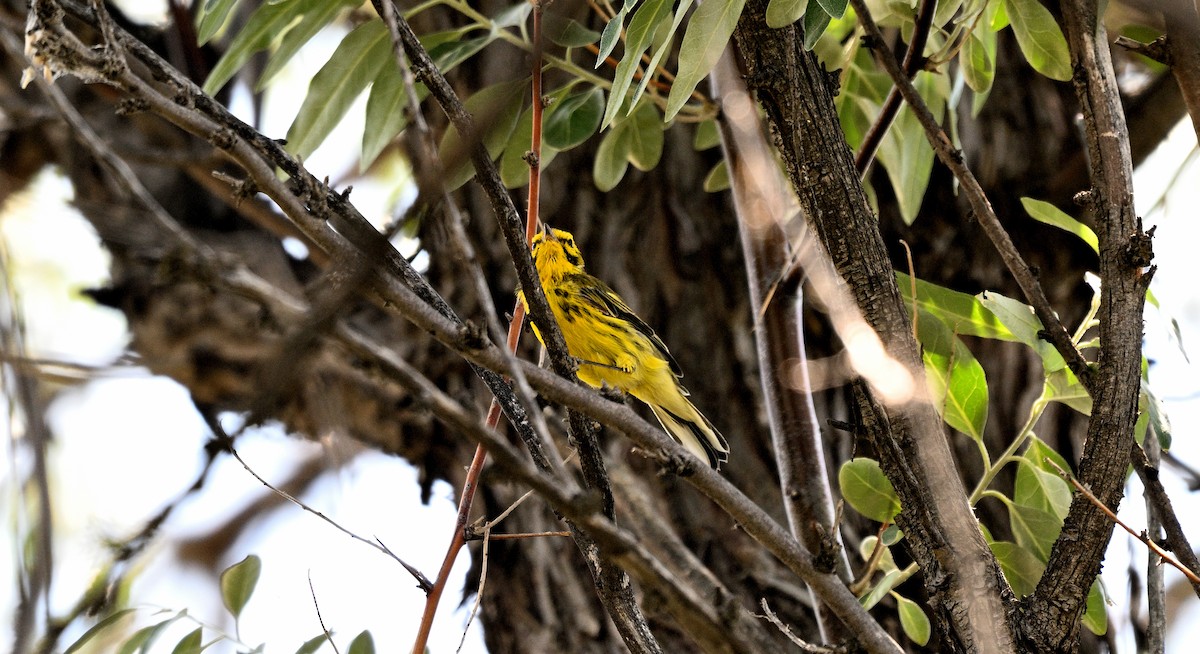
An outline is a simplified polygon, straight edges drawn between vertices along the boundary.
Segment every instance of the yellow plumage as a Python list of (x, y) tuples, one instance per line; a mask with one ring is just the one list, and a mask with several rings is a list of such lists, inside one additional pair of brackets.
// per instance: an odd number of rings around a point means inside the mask
[[(663, 342), (644, 321), (640, 319), (614, 291), (598, 279), (584, 272), (583, 260), (570, 232), (545, 227), (532, 241), (532, 254), (552, 311), (563, 333), (568, 350), (579, 362), (578, 378), (597, 388), (605, 384), (629, 393), (649, 406), (667, 433), (714, 468), (728, 460), (728, 445), (724, 438), (687, 398), (688, 392), (677, 380), (683, 373)], [(517, 298), (524, 306), (525, 300), (522, 292)], [(541, 334), (534, 324), (535, 335), (541, 340)]]

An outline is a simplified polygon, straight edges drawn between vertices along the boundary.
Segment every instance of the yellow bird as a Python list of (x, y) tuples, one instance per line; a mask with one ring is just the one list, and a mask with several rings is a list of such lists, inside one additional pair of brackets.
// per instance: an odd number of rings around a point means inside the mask
[[(631, 394), (649, 406), (668, 434), (715, 469), (728, 460), (729, 449), (726, 440), (687, 398), (688, 392), (677, 380), (682, 374), (678, 365), (660, 338), (610, 287), (584, 271), (583, 258), (570, 233), (544, 226), (532, 241), (532, 255), (553, 313), (562, 331), (569, 353), (579, 361), (578, 378), (597, 389), (605, 384)], [(518, 294), (518, 300), (528, 309), (523, 292)], [(542, 341), (537, 325), (533, 325), (534, 334)]]

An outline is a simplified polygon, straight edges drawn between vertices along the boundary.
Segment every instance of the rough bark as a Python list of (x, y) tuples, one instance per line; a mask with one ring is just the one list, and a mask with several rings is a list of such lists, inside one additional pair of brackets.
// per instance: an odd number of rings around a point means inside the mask
[[(1073, 81), (1083, 111), (1092, 181), (1087, 203), (1096, 222), (1100, 246), (1101, 303), (1099, 313), (1100, 348), (1097, 371), (1089, 387), (1094, 403), (1078, 477), (1104, 505), (1115, 511), (1121, 501), (1136, 418), (1141, 369), (1142, 313), (1147, 288), (1153, 274), (1150, 235), (1144, 232), (1133, 206), (1132, 165), (1124, 113), (1120, 104), (1104, 26), (1094, 2), (1077, 0), (1063, 4), (1064, 20), (1074, 68)], [(1081, 616), (1090, 586), (1097, 575), (1114, 526), (1098, 507), (1077, 493), (1035, 593), (1022, 603), (1021, 637), (1027, 646), (1042, 652), (1077, 651)]]
[[(831, 91), (832, 81), (811, 53), (802, 51), (802, 33), (797, 27), (770, 30), (763, 21), (766, 2), (749, 1), (734, 35), (748, 72), (748, 86), (755, 91), (769, 118), (804, 217), (815, 230), (866, 319), (883, 342), (885, 350), (912, 374), (917, 392), (924, 391), (923, 370), (919, 352), (876, 221), (857, 176), (851, 154), (838, 125)], [(876, 401), (862, 407), (866, 413), (876, 412), (879, 430), (872, 434), (883, 467), (901, 499), (903, 509), (897, 519), (915, 560), (920, 563), (944, 644), (952, 651), (986, 648), (1010, 652), (1013, 638), (1005, 617), (1004, 601), (1011, 594), (965, 500), (965, 492), (938, 414), (928, 402), (918, 401), (899, 406), (884, 406)]]

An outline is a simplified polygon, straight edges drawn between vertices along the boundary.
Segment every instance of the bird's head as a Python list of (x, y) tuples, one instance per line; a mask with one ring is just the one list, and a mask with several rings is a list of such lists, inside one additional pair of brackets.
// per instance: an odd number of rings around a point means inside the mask
[(544, 275), (548, 272), (566, 272), (570, 270), (559, 271), (559, 269), (571, 269), (580, 272), (584, 266), (582, 255), (575, 243), (572, 235), (568, 232), (550, 227), (543, 223), (542, 228), (533, 238), (531, 245), (532, 255), (536, 266)]

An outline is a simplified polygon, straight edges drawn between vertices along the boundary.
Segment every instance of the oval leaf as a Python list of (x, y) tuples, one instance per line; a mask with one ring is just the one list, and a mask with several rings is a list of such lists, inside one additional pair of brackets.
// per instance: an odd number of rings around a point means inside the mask
[(1097, 577), (1093, 584), (1087, 597), (1085, 613), (1082, 617), (1082, 624), (1095, 634), (1102, 637), (1107, 631), (1107, 618), (1106, 605), (1101, 578)]
[(261, 572), (261, 559), (256, 555), (249, 555), (244, 559), (223, 571), (220, 577), (220, 587), (222, 599), (226, 607), (235, 619), (239, 617), (253, 593)]
[(247, 21), (245, 27), (234, 37), (225, 53), (213, 68), (203, 86), (204, 92), (211, 95), (220, 90), (249, 60), (255, 53), (266, 48), (285, 31), (287, 27), (297, 16), (291, 3), (267, 3), (258, 7)]
[(1045, 568), (1045, 564), (1041, 561), (1030, 551), (1022, 548), (1014, 543), (1006, 541), (988, 543), (990, 548), (1000, 564), (1002, 571), (1017, 598), (1032, 594)]
[(202, 626), (197, 628), (181, 639), (172, 651), (172, 654), (199, 654), (202, 650)]
[(703, 190), (710, 193), (717, 193), (731, 188), (731, 183), (726, 160), (722, 159), (709, 171), (703, 182)]
[(845, 13), (848, 2), (848, 0), (816, 0), (816, 2), (831, 18), (840, 19)]
[(766, 24), (772, 28), (780, 28), (793, 24), (803, 16), (809, 0), (769, 0), (765, 15)]
[(103, 631), (109, 628), (114, 624), (137, 610), (134, 608), (127, 608), (115, 612), (109, 615), (87, 630), (79, 639), (74, 642), (65, 650), (64, 654), (72, 654), (82, 648), (90, 641)]
[(1050, 203), (1027, 197), (1021, 197), (1021, 204), (1029, 215), (1040, 222), (1056, 227), (1075, 235), (1089, 245), (1094, 252), (1099, 253), (1098, 237), (1091, 228), (1067, 214)]
[(271, 53), (270, 58), (256, 85), (256, 89), (260, 90), (281, 70), (300, 48), (310, 40), (324, 27), (329, 24), (342, 9), (358, 5), (358, 0), (301, 0), (295, 5), (298, 12), (304, 16), (283, 35), (278, 48)]
[(323, 634), (310, 639), (303, 644), (301, 646), (294, 654), (313, 654), (319, 650), (326, 642), (331, 642), (328, 634), (323, 633)]
[(890, 521), (901, 509), (900, 501), (891, 483), (884, 474), (876, 461), (866, 458), (857, 458), (843, 464), (838, 475), (839, 484), (843, 497), (856, 511), (869, 518), (878, 522)]
[(679, 60), (679, 69), (668, 97), (665, 119), (669, 121), (679, 112), (698, 84), (712, 70), (727, 44), (744, 6), (745, 0), (710, 0), (701, 4), (692, 15), (681, 45)]
[(911, 309), (913, 303), (912, 290), (915, 280), (916, 294), (916, 304), (919, 310), (927, 312), (944, 322), (955, 334), (981, 337), (1009, 341), (1018, 341), (1017, 337), (976, 297), (918, 279), (914, 279), (903, 273), (896, 272), (898, 284), (906, 305)]
[(1051, 12), (1037, 0), (1005, 0), (1004, 5), (1020, 49), (1031, 66), (1040, 73), (1052, 79), (1064, 81), (1071, 79), (1071, 63), (1067, 43)]
[(219, 30), (223, 27), (236, 0), (206, 0), (201, 4), (197, 17), (197, 45), (203, 45), (212, 39)]
[(381, 21), (370, 21), (353, 30), (339, 45), (329, 60), (313, 78), (301, 107), (287, 134), (289, 151), (303, 158), (308, 157), (325, 139), (345, 114), (357, 97), (391, 60), (391, 42), (386, 28)]
[(372, 635), (369, 631), (364, 630), (352, 641), (348, 649), (347, 654), (375, 654), (375, 648)]
[(902, 628), (907, 637), (919, 646), (926, 646), (931, 636), (931, 624), (927, 616), (918, 604), (896, 593), (892, 593), (897, 602), (897, 606)]
[(593, 176), (596, 187), (600, 190), (606, 192), (612, 190), (623, 178), (628, 168), (628, 158), (630, 145), (628, 131), (624, 127), (625, 123), (621, 123), (615, 128), (606, 133), (597, 150), (593, 165)]
[[(524, 79), (492, 85), (478, 91), (465, 101), (465, 108), (475, 118), (474, 123), (478, 130), (482, 130), (480, 137), (488, 153), (493, 159), (501, 154), (515, 127), (521, 111), (527, 83)], [(469, 148), (452, 125), (444, 134), (439, 146), (438, 156), (444, 168), (444, 185), (447, 190), (454, 190), (470, 179), (475, 173)]]
[(598, 129), (605, 105), (603, 91), (597, 86), (590, 90), (573, 95), (552, 106), (545, 120), (543, 130), (544, 143), (560, 150), (566, 150), (580, 145)]
[(650, 102), (642, 102), (634, 113), (623, 125), (629, 132), (629, 161), (640, 170), (648, 171), (654, 168), (661, 158), (664, 143), (663, 124), (656, 106)]
[(552, 13), (546, 12), (543, 18), (543, 33), (550, 41), (565, 48), (576, 47), (583, 47), (597, 42), (601, 37), (600, 33), (585, 27), (577, 21)]

